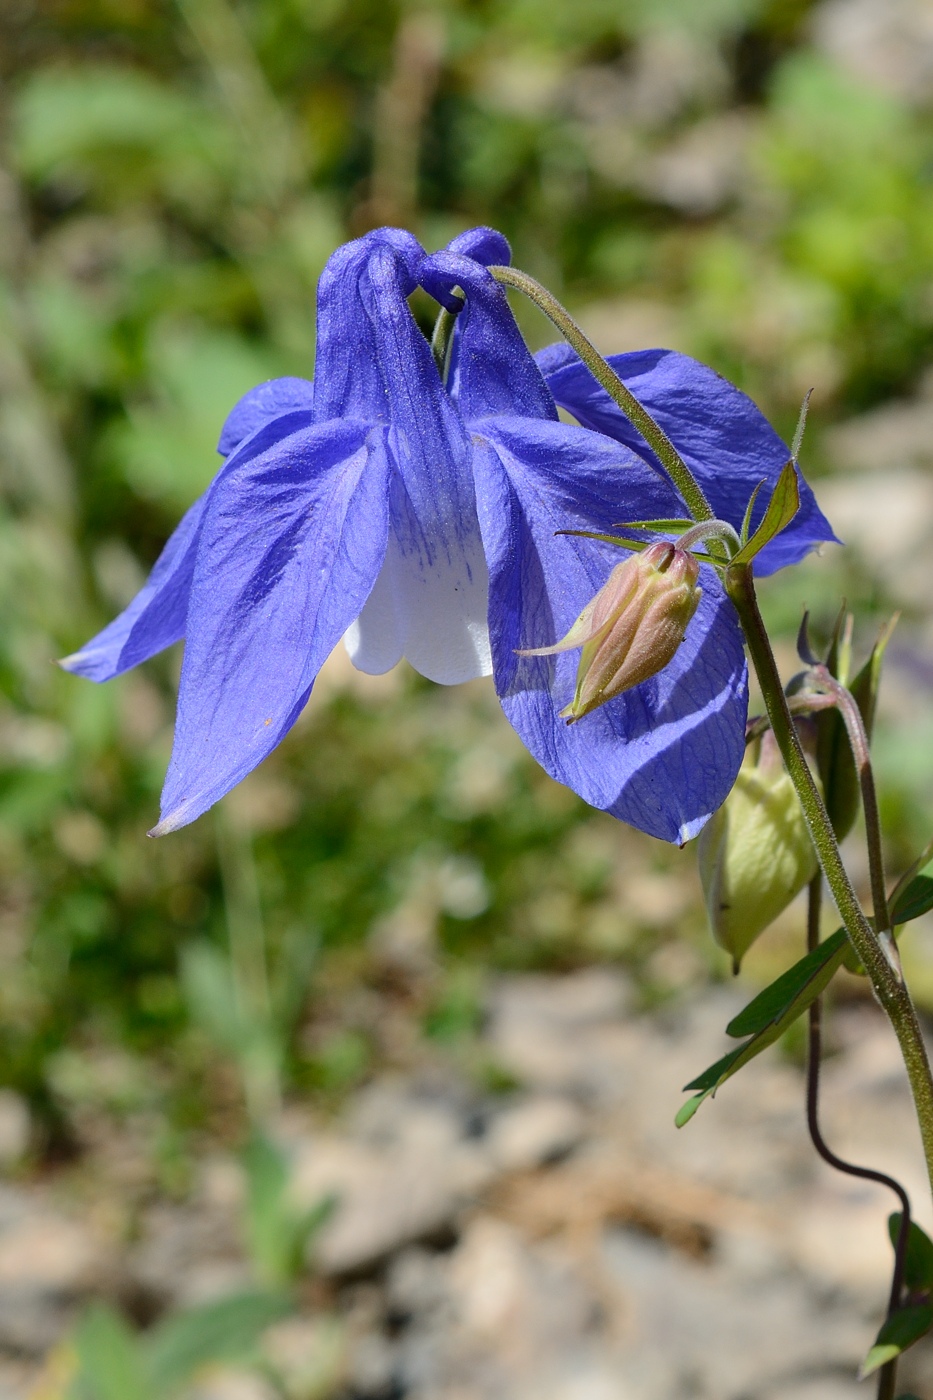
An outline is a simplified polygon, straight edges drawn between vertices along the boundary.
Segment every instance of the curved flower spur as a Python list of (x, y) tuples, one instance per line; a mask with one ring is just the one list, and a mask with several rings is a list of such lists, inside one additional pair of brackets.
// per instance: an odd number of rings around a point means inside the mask
[[(508, 244), (496, 232), (479, 228), (427, 260), (415, 239), (399, 230), (381, 230), (336, 251), (320, 280), (316, 380), (282, 379), (260, 386), (233, 408), (220, 440), (227, 462), (172, 536), (145, 587), (124, 613), (64, 666), (96, 680), (105, 680), (186, 636), (174, 751), (163, 795), (159, 835), (192, 821), (250, 771), (283, 738), (303, 708), (320, 665), (342, 635), (358, 668), (381, 673), (404, 656), (425, 676), (449, 684), (494, 671), (503, 709), (526, 744), (547, 770), (593, 804), (657, 836), (681, 842), (697, 832), (727, 794), (742, 758), (747, 675), (737, 620), (714, 571), (704, 564), (703, 595), (684, 641), (666, 668), (568, 728), (557, 713), (574, 695), (573, 659), (521, 657), (519, 650), (552, 646), (606, 582), (619, 553), (604, 543), (557, 531), (599, 532), (620, 519), (684, 517), (683, 501), (655, 462), (598, 431), (559, 423), (553, 397), (519, 335), (504, 294), (484, 266), (508, 260)], [(447, 307), (460, 309), (447, 390), (405, 302), (417, 279)], [(710, 445), (697, 431), (712, 405), (705, 399), (685, 426), (679, 446)], [(831, 535), (821, 518), (798, 539), (799, 554)], [(716, 382), (760, 420), (757, 409), (723, 381)], [(773, 484), (777, 471), (751, 468)]]

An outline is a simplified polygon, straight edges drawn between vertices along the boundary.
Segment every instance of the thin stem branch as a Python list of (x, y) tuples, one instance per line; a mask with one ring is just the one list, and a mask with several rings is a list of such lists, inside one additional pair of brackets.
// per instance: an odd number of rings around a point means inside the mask
[(493, 265), (488, 270), (496, 280), (525, 294), (553, 322), (593, 375), (656, 454), (681, 495), (694, 519), (700, 521), (713, 519), (715, 514), (697, 481), (671, 441), (595, 348), (563, 305), (545, 288), (528, 274), (509, 266)]
[(902, 976), (890, 961), (861, 908), (842, 861), (829, 817), (804, 755), (786, 699), (771, 646), (757, 603), (751, 567), (739, 564), (726, 570), (726, 589), (738, 611), (778, 745), (801, 804), (818, 859), (851, 942), (896, 1033), (912, 1090), (931, 1187), (933, 1192), (933, 1079), (917, 1016)]
[(226, 802), (217, 807), (217, 837), (228, 931), (231, 980), (238, 1026), (237, 1049), (248, 1116), (255, 1125), (270, 1121), (281, 1105), (281, 1076), (273, 1021), (267, 945), (252, 838), (232, 817)]
[(730, 555), (738, 552), (741, 547), (741, 542), (737, 533), (732, 525), (726, 521), (715, 519), (708, 521), (702, 521), (683, 533), (679, 541), (679, 547), (686, 550), (692, 548), (695, 543), (712, 539), (718, 539), (724, 541), (729, 547)]
[(886, 888), (880, 819), (868, 738), (861, 712), (851, 692), (834, 677), (824, 665), (817, 665), (814, 670), (818, 684), (831, 695), (844, 721), (859, 778), (866, 829), (875, 927), (880, 936), (890, 936), (891, 928)]
[[(812, 1002), (809, 1011), (806, 1102), (808, 1129), (814, 1148), (822, 1159), (839, 1172), (886, 1186), (896, 1195), (901, 1207), (901, 1221), (896, 1247), (888, 1309), (888, 1317), (900, 1306), (910, 1227), (910, 1203), (906, 1192), (896, 1180), (878, 1171), (849, 1163), (838, 1157), (827, 1145), (820, 1128), (818, 1115), (819, 1085), (822, 1044), (822, 997)], [(808, 888), (807, 951), (813, 951), (819, 942), (822, 889), (822, 873), (816, 873)], [(894, 1400), (896, 1384), (897, 1358), (883, 1366), (879, 1374), (877, 1400)]]

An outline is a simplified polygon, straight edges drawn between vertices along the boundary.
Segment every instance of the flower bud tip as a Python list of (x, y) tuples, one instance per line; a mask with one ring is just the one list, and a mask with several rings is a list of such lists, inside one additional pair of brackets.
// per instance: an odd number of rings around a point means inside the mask
[(549, 655), (581, 647), (574, 697), (559, 713), (570, 725), (591, 711), (660, 672), (673, 659), (703, 594), (698, 585), (699, 563), (691, 553), (663, 540), (617, 564), (601, 589), (581, 613), (566, 635), (552, 646), (521, 651), (519, 655)]

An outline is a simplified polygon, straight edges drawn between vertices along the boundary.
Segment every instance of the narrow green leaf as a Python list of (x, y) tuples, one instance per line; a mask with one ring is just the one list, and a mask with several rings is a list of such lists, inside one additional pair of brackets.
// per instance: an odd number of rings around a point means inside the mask
[(554, 533), (558, 535), (566, 535), (593, 539), (637, 552), (645, 551), (653, 541), (647, 540), (636, 540), (625, 537), (616, 536), (583, 530), (562, 530)]
[(929, 1331), (933, 1323), (933, 1305), (923, 1304), (899, 1309), (884, 1323), (859, 1372), (859, 1379), (865, 1378), (907, 1350)]
[(612, 528), (649, 530), (657, 533), (674, 534), (681, 534), (693, 527), (696, 522), (692, 519), (674, 518), (641, 521), (612, 522)]
[(915, 877), (899, 895), (891, 911), (892, 924), (901, 924), (918, 918), (933, 908), (933, 878), (925, 875), (920, 875)]
[(844, 600), (838, 613), (826, 659), (826, 664), (831, 674), (843, 684), (847, 686), (851, 665), (851, 648), (854, 617), (848, 612), (847, 605)]
[[(685, 1086), (685, 1090), (700, 1089), (701, 1093), (682, 1107), (675, 1121), (679, 1127), (691, 1118), (704, 1099), (714, 1094), (724, 1082), (777, 1040), (784, 1032), (823, 992), (842, 962), (849, 944), (843, 929), (838, 931), (762, 993), (729, 1024), (728, 1032), (734, 1035), (747, 1033), (736, 1029), (737, 1025), (756, 1026), (757, 1030), (746, 1042)], [(776, 991), (783, 981), (785, 990)]]
[(701, 1104), (707, 1095), (706, 1092), (696, 1094), (686, 1101), (679, 1109), (674, 1119), (675, 1127), (680, 1128), (686, 1125), (694, 1115)]
[(787, 526), (797, 513), (800, 504), (798, 479), (794, 461), (789, 461), (782, 470), (760, 525), (731, 561), (732, 565), (747, 564), (774, 538)]
[(228, 961), (220, 950), (204, 941), (199, 941), (184, 946), (181, 956), (181, 980), (191, 1015), (217, 1044), (226, 1050), (236, 1053), (243, 1044), (246, 1032), (234, 992), (233, 983)]
[[(933, 1242), (915, 1222), (911, 1221), (906, 1254), (904, 1279), (908, 1293), (933, 1293)], [(890, 1215), (888, 1222), (889, 1232), (892, 1244), (896, 1250), (902, 1217), (900, 1211)]]
[[(178, 1387), (204, 1366), (218, 1362), (236, 1361), (252, 1352), (263, 1330), (291, 1312), (292, 1304), (286, 1295), (270, 1292), (250, 1292), (236, 1295), (172, 1316), (152, 1330), (148, 1338), (148, 1362), (154, 1390), (160, 1397)], [(122, 1400), (135, 1392), (125, 1391)]]
[(795, 464), (798, 460), (807, 422), (810, 401), (813, 393), (812, 388), (807, 391), (802, 402), (792, 443), (791, 456)]
[(753, 999), (726, 1027), (726, 1033), (734, 1038), (757, 1034), (785, 1013), (800, 993), (805, 991), (814, 975), (818, 975), (827, 963), (837, 958), (840, 950), (846, 946), (847, 938), (844, 930), (840, 929), (797, 962)]
[(755, 487), (749, 499), (743, 519), (740, 535), (740, 545), (744, 546), (748, 540), (754, 506), (758, 496), (762, 488), (766, 483), (763, 478)]
[(297, 1255), (296, 1273), (300, 1271), (300, 1267), (305, 1261), (306, 1256), (313, 1247), (316, 1236), (331, 1217), (338, 1203), (338, 1196), (332, 1193), (323, 1196), (304, 1213), (297, 1218), (295, 1228), (295, 1247)]
[(714, 1089), (731, 1066), (740, 1055), (745, 1047), (740, 1047), (731, 1051), (683, 1087), (685, 1091), (690, 1089), (705, 1091)]
[[(655, 541), (647, 540), (636, 540), (583, 530), (563, 530), (554, 532), (556, 535), (579, 537), (593, 539), (621, 547), (634, 552), (641, 552), (648, 548)], [(701, 562), (713, 564), (721, 568), (724, 564), (724, 560), (714, 559), (708, 554), (691, 548), (691, 553)]]
[[(904, 876), (898, 883), (890, 903), (891, 920), (896, 936), (903, 925), (922, 916), (933, 907), (933, 879), (927, 876), (920, 876), (910, 879), (908, 870), (906, 881)], [(844, 963), (848, 971), (864, 976), (864, 968), (851, 945), (845, 952)], [(923, 862), (928, 862), (929, 853), (924, 851)], [(869, 916), (869, 922), (873, 925), (873, 919)], [(913, 868), (917, 868), (919, 861)]]
[(155, 1393), (148, 1383), (143, 1351), (138, 1339), (120, 1315), (106, 1305), (98, 1304), (90, 1308), (78, 1325), (74, 1339), (78, 1362), (78, 1372), (73, 1390), (83, 1400), (125, 1400), (131, 1396), (136, 1400), (154, 1400)]
[(278, 1145), (260, 1132), (252, 1137), (243, 1154), (247, 1186), (245, 1219), (251, 1254), (259, 1276), (264, 1283), (274, 1286), (288, 1282), (295, 1214), (287, 1194), (289, 1179), (287, 1159)]
[(859, 1379), (863, 1380), (889, 1362), (897, 1358), (901, 1352), (901, 1348), (895, 1344), (876, 1344), (869, 1351), (859, 1372)]
[[(726, 1033), (734, 1038), (751, 1037), (746, 1043), (725, 1056), (683, 1087), (701, 1092), (682, 1106), (675, 1121), (679, 1127), (690, 1120), (704, 1098), (715, 1093), (719, 1086), (777, 1040), (825, 989), (841, 965), (854, 972), (860, 969), (844, 929), (840, 928), (763, 990), (728, 1023)], [(900, 924), (918, 917), (933, 907), (933, 878), (918, 875), (903, 891), (894, 904), (893, 922)]]
[(933, 838), (926, 843), (918, 856), (900, 876), (889, 896), (889, 907), (893, 908), (897, 906), (904, 892), (915, 876), (923, 872), (933, 859)]

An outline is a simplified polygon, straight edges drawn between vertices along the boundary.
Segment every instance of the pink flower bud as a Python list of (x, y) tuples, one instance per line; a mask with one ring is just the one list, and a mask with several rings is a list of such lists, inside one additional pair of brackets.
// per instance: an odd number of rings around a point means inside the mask
[(605, 585), (583, 611), (564, 638), (552, 646), (522, 651), (520, 655), (548, 655), (582, 647), (574, 699), (561, 713), (570, 723), (661, 671), (673, 658), (699, 603), (701, 591), (697, 584), (700, 564), (692, 554), (667, 542), (659, 542), (615, 566)]

